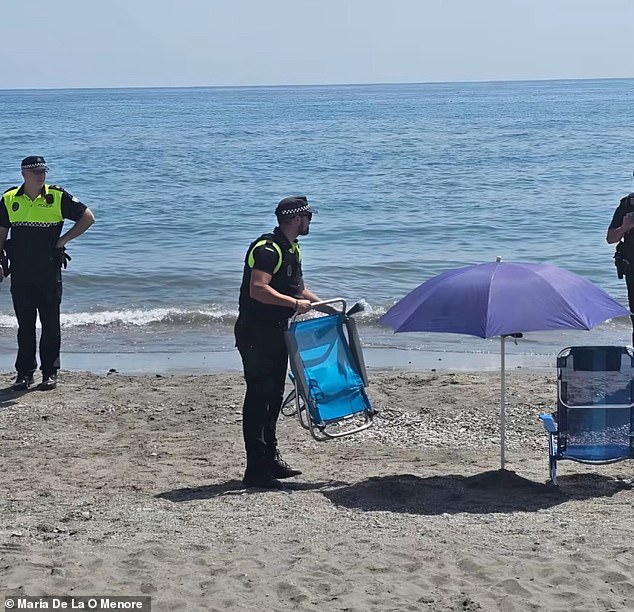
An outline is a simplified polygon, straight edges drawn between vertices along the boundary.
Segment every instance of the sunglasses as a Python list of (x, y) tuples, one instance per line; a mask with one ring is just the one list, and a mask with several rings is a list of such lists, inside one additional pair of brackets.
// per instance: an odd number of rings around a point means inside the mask
[(310, 219), (308, 220), (312, 219), (313, 213), (311, 212), (305, 212), (307, 213), (302, 213), (297, 216), (302, 217), (304, 217)]
[(45, 175), (47, 172), (47, 170), (43, 169), (30, 169), (29, 172), (36, 175)]

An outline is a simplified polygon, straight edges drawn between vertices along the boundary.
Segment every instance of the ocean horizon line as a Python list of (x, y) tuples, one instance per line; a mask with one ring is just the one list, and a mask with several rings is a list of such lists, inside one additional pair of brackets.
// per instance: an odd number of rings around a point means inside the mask
[(44, 87), (8, 87), (0, 88), (0, 92), (33, 92), (90, 91), (115, 91), (148, 90), (162, 91), (169, 90), (225, 90), (266, 89), (321, 88), (407, 86), (428, 85), (479, 85), (511, 83), (515, 84), (526, 83), (547, 83), (623, 81), (634, 80), (634, 75), (630, 76), (572, 77), (557, 77), (502, 79), (472, 79), (464, 80), (396, 81), (321, 83), (243, 84), (211, 85), (131, 85)]

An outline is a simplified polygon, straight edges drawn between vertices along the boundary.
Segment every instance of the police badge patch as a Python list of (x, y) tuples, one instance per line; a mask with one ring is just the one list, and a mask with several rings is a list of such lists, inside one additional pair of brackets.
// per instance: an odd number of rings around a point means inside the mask
[(19, 207), (19, 203), (15, 201), (12, 204), (12, 211), (14, 212), (18, 211)]

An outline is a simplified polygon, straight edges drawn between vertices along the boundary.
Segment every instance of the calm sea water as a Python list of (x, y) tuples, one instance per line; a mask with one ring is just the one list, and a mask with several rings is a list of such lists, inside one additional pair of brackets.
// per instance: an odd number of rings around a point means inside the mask
[[(453, 267), (496, 259), (555, 263), (587, 277), (626, 304), (625, 286), (616, 276), (604, 234), (620, 196), (632, 190), (634, 80), (587, 80), (583, 81), (250, 88), (0, 91), (0, 185), (6, 188), (20, 183), (19, 161), (28, 154), (43, 154), (52, 166), (48, 181), (65, 187), (93, 209), (98, 224), (68, 248), (73, 259), (65, 275), (64, 316), (66, 351), (210, 351), (230, 349), (244, 252), (250, 241), (275, 225), (273, 210), (280, 197), (305, 193), (319, 212), (302, 244), (306, 281), (318, 295), (366, 301), (361, 332), (365, 345), (455, 351), (497, 351), (498, 344), (458, 335), (397, 334), (376, 325), (377, 318), (401, 296), (432, 276)], [(583, 334), (530, 334), (520, 350), (540, 352), (571, 342), (629, 342), (628, 320), (613, 322)], [(0, 287), (0, 351), (15, 351), (15, 325), (7, 282)]]

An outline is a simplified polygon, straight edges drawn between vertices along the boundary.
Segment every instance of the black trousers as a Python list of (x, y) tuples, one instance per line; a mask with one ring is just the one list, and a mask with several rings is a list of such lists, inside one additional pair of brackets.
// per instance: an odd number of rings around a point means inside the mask
[(263, 326), (257, 323), (243, 321), (239, 318), (235, 326), (236, 345), (241, 355), (247, 389), (243, 406), (243, 433), (247, 459), (247, 468), (256, 469), (266, 460), (274, 458), (277, 450), (276, 426), (282, 404), (288, 359), (288, 354), (284, 339), (284, 327)]
[[(634, 312), (634, 274), (626, 274), (625, 277), (627, 289), (629, 309), (632, 312)], [(634, 346), (634, 315), (631, 315), (632, 327), (633, 327), (632, 342), (632, 346)]]
[(36, 352), (36, 318), (38, 314), (42, 328), (39, 347), (41, 369), (44, 376), (56, 373), (60, 366), (61, 331), (60, 326), (60, 308), (62, 296), (62, 280), (56, 274), (46, 278), (32, 278), (16, 277), (12, 275), (11, 290), (13, 304), (18, 324), (18, 351), (15, 367), (19, 374), (31, 374), (37, 369)]

